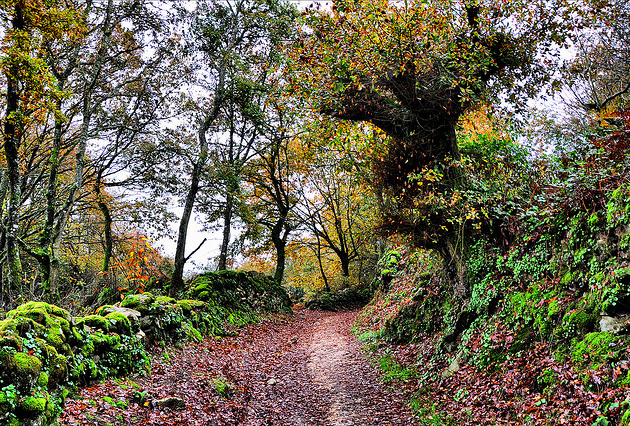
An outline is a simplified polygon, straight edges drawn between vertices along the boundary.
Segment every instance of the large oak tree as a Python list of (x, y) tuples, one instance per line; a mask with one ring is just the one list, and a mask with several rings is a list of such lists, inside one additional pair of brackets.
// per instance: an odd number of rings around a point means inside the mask
[(550, 80), (552, 73), (547, 64), (579, 14), (562, 1), (506, 2), (462, 1), (344, 1), (334, 1), (330, 10), (312, 10), (306, 13), (306, 28), (296, 54), (296, 61), (304, 70), (295, 80), (315, 101), (316, 108), (322, 113), (337, 119), (371, 123), (388, 137), (389, 141), (383, 155), (374, 157), (372, 165), (377, 184), (384, 192), (382, 227), (385, 232), (409, 234), (417, 246), (435, 250), (442, 256), (455, 293), (464, 300), (468, 295), (465, 261), (467, 243), (464, 225), (451, 216), (449, 209), (435, 208), (441, 204), (427, 201), (440, 196), (449, 205), (455, 191), (466, 183), (458, 164), (460, 157), (456, 134), (457, 123), (462, 114), (481, 100), (488, 100), (503, 90), (505, 100), (516, 100), (519, 94), (532, 94), (541, 83)]

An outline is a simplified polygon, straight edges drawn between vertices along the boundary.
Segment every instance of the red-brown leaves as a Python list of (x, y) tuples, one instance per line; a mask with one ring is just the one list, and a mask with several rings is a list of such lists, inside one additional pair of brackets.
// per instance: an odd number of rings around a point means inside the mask
[[(95, 424), (132, 425), (319, 425), (326, 424), (331, 404), (332, 392), (313, 379), (313, 375), (307, 364), (311, 359), (311, 345), (316, 326), (326, 317), (332, 333), (345, 336), (341, 340), (353, 343), (354, 338), (348, 334), (355, 314), (351, 312), (337, 313), (302, 312), (292, 321), (281, 318), (240, 329), (239, 336), (219, 339), (209, 339), (200, 344), (190, 344), (179, 350), (158, 351), (152, 355), (152, 376), (145, 378), (134, 378), (135, 382), (110, 380), (102, 384), (81, 390), (76, 399), (69, 400), (60, 423), (66, 425), (91, 425)], [(372, 368), (364, 361), (356, 344), (348, 343), (349, 359), (343, 381), (350, 401), (360, 397), (360, 408), (370, 415), (374, 425), (409, 425), (409, 416), (391, 396), (383, 391)], [(183, 411), (159, 407), (149, 401), (171, 396), (182, 398), (185, 404)]]

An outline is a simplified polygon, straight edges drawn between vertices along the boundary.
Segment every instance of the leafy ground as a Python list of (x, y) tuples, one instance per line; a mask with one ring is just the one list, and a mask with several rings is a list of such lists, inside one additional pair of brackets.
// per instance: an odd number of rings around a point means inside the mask
[[(206, 340), (199, 344), (190, 344), (181, 349), (156, 351), (152, 357), (152, 372), (151, 376), (124, 380), (109, 380), (104, 383), (82, 389), (74, 399), (69, 399), (60, 421), (62, 425), (303, 425), (407, 425), (414, 422), (402, 402), (405, 398), (399, 393), (385, 389), (373, 367), (366, 361), (356, 340), (349, 332), (357, 312), (328, 313), (303, 310), (293, 317), (279, 317), (240, 329), (237, 336)], [(168, 397), (183, 398), (184, 407), (180, 409), (160, 407), (154, 401)]]

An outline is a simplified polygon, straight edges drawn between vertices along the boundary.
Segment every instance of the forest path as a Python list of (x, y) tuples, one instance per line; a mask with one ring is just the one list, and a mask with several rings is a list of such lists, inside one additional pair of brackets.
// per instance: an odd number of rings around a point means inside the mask
[[(190, 344), (181, 349), (164, 350), (152, 354), (152, 375), (131, 380), (112, 380), (81, 390), (75, 399), (69, 399), (60, 421), (61, 425), (274, 425), (364, 426), (411, 425), (415, 423), (404, 406), (402, 395), (387, 391), (379, 381), (378, 373), (365, 359), (358, 343), (350, 330), (357, 313), (348, 311), (335, 313), (302, 310), (292, 317), (266, 321), (239, 329), (239, 335), (234, 337), (210, 338), (199, 344)], [(144, 403), (138, 399), (139, 393), (154, 399), (169, 397), (183, 398), (184, 409), (171, 409)], [(229, 389), (222, 396), (218, 391), (219, 383), (229, 383)]]
[(374, 400), (376, 395), (381, 396), (380, 387), (377, 379), (371, 369), (366, 366), (365, 360), (361, 355), (360, 348), (354, 336), (350, 335), (349, 331), (354, 318), (354, 313), (345, 313), (331, 314), (322, 318), (313, 325), (313, 332), (309, 350), (310, 354), (308, 364), (309, 372), (315, 383), (327, 392), (330, 398), (326, 424), (333, 426), (368, 425), (382, 425), (391, 424), (390, 418), (394, 413), (382, 413), (378, 410), (384, 408)]

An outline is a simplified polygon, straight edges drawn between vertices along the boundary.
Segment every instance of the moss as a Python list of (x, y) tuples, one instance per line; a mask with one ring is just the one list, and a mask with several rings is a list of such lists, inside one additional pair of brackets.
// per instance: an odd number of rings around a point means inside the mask
[(548, 318), (554, 318), (558, 316), (562, 311), (562, 307), (558, 301), (559, 300), (553, 300), (549, 302), (548, 309)]
[(46, 411), (47, 402), (47, 398), (41, 397), (28, 397), (20, 404), (20, 408), (31, 416), (37, 415)]
[(21, 347), (20, 340), (18, 336), (12, 335), (8, 335), (10, 336), (0, 336), (0, 347), (5, 348), (10, 348), (16, 350), (17, 350)]
[(120, 344), (120, 336), (116, 334), (108, 334), (100, 331), (91, 334), (91, 338), (94, 345), (95, 351), (101, 354), (109, 351), (113, 347)]
[(630, 409), (627, 409), (623, 415), (620, 421), (619, 426), (630, 426)]
[(18, 374), (23, 375), (31, 376), (33, 378), (38, 377), (39, 375), (42, 363), (37, 357), (23, 353), (16, 353), (14, 357), (13, 361), (16, 368)]
[(161, 305), (168, 305), (175, 304), (176, 302), (176, 300), (170, 297), (166, 296), (159, 296), (155, 298), (155, 303)]
[(59, 394), (60, 397), (62, 401), (66, 401), (65, 400), (69, 395), (71, 393), (70, 389), (66, 388), (63, 388)]
[(582, 309), (575, 309), (568, 312), (563, 317), (561, 326), (556, 329), (555, 334), (559, 337), (570, 339), (577, 336), (582, 336), (594, 330), (599, 320), (599, 316), (589, 311)]
[(193, 309), (203, 308), (206, 304), (202, 301), (194, 300), (180, 300), (176, 302), (177, 306), (179, 306), (185, 314), (189, 314)]
[(617, 385), (620, 387), (626, 386), (630, 386), (630, 372), (629, 370), (626, 374), (622, 379), (618, 380)]
[(50, 322), (50, 316), (43, 307), (34, 307), (34, 308), (27, 310), (20, 309), (16, 309), (15, 313), (12, 315), (13, 317), (20, 316), (32, 319), (37, 322), (43, 325), (48, 325)]
[(199, 343), (203, 341), (203, 338), (200, 332), (194, 327), (188, 323), (185, 323), (184, 325), (185, 331), (186, 329), (187, 340), (192, 341)]
[(198, 293), (211, 290), (211, 288), (210, 284), (206, 282), (202, 282), (195, 287), (193, 291), (196, 293)]
[(50, 360), (49, 367), (49, 383), (55, 385), (63, 383), (67, 379), (68, 375), (68, 359), (63, 355), (58, 355)]
[(46, 388), (48, 387), (49, 377), (47, 373), (45, 372), (41, 372), (37, 381), (38, 386), (43, 387), (41, 388)]
[(58, 307), (54, 305), (50, 305), (51, 307), (52, 312), (51, 313), (55, 316), (62, 318), (68, 321), (70, 321), (72, 317), (68, 311), (62, 308)]
[(108, 309), (113, 307), (113, 305), (103, 305), (97, 309), (95, 313), (96, 315), (105, 316), (107, 315), (105, 311)]
[(562, 278), (561, 278), (559, 283), (561, 288), (566, 288), (570, 287), (574, 280), (576, 275), (576, 273), (568, 271)]
[(34, 332), (37, 334), (44, 334), (46, 328), (42, 325), (29, 318), (21, 317), (9, 317), (7, 313), (7, 319), (0, 322), (0, 333), (4, 335), (8, 335), (12, 334), (17, 335), (24, 335), (29, 332)]
[(81, 350), (81, 354), (86, 357), (88, 357), (92, 355), (95, 349), (94, 343), (93, 342), (91, 338), (86, 340), (82, 346)]
[(54, 321), (51, 321), (47, 326), (46, 341), (55, 347), (59, 348), (65, 343), (66, 339), (65, 335), (60, 325)]
[(74, 341), (80, 343), (84, 340), (84, 337), (78, 328), (73, 328), (72, 331), (72, 335), (74, 339)]
[(133, 309), (138, 311), (142, 314), (145, 314), (149, 308), (151, 304), (155, 301), (155, 297), (150, 293), (146, 292), (142, 294), (133, 294), (127, 295), (120, 305), (122, 307)]
[(556, 290), (542, 290), (540, 284), (535, 284), (525, 292), (516, 293), (510, 296), (508, 304), (504, 314), (506, 321), (515, 327), (518, 325), (524, 325), (539, 333), (539, 337), (546, 337), (552, 334), (560, 319), (560, 316), (565, 307), (558, 303)]
[(110, 323), (110, 330), (114, 331), (114, 330), (120, 334), (129, 335), (131, 334), (131, 324), (128, 318), (122, 314), (118, 312), (112, 312), (105, 317)]
[(571, 356), (572, 360), (575, 364), (589, 365), (592, 367), (597, 368), (607, 361), (616, 357), (616, 354), (619, 350), (619, 345), (615, 345), (619, 338), (608, 332), (594, 332), (586, 335), (584, 339), (580, 341), (576, 340), (572, 346), (572, 352)]
[(97, 315), (92, 315), (84, 317), (84, 323), (88, 326), (95, 330), (109, 331), (109, 321), (104, 317)]
[(11, 318), (22, 317), (29, 318), (49, 328), (53, 322), (59, 325), (64, 332), (68, 333), (70, 330), (70, 323), (71, 317), (68, 311), (59, 307), (42, 302), (28, 302), (7, 313), (7, 317), (13, 317)]
[(547, 369), (537, 378), (537, 382), (541, 389), (544, 394), (549, 393), (550, 389), (552, 389), (553, 385), (557, 384), (559, 382), (558, 373), (551, 369)]

